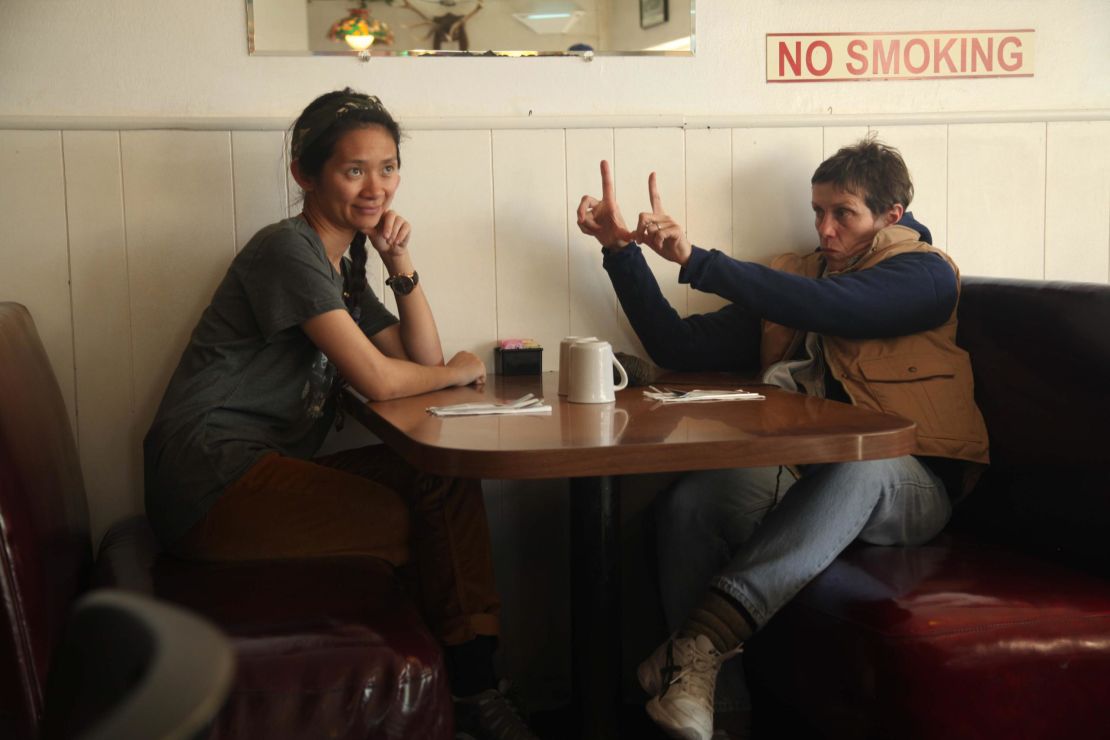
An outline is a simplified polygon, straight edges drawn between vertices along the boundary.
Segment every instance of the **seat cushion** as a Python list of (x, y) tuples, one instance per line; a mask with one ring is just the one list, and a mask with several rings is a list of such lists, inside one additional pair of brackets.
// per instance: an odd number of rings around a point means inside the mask
[[(452, 705), (441, 649), (386, 562), (369, 557), (353, 557), (232, 564), (206, 564), (181, 560), (165, 554), (148, 555), (153, 539), (144, 520), (131, 520), (114, 528), (105, 538), (98, 561), (98, 582), (147, 592), (190, 609), (210, 619), (230, 636), (238, 657), (236, 676), (227, 703), (217, 719), (212, 738), (264, 737), (270, 739), (318, 737), (337, 738), (451, 738), (453, 731)], [(149, 570), (134, 566), (149, 558)]]
[(1087, 736), (1092, 727), (1105, 727), (1107, 688), (1110, 684), (1110, 582), (1002, 547), (981, 544), (966, 536), (947, 534), (925, 547), (905, 548), (854, 545), (799, 594), (748, 645), (744, 659), (752, 682), (803, 714), (810, 725), (833, 737), (962, 738)]

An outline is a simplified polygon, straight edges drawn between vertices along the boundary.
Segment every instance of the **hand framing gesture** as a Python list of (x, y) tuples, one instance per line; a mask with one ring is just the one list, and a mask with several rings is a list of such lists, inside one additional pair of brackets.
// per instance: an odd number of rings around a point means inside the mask
[(649, 195), (652, 211), (639, 213), (636, 235), (636, 239), (650, 248), (664, 258), (680, 265), (685, 265), (691, 253), (691, 246), (681, 226), (664, 211), (658, 190), (656, 174), (651, 172), (648, 179)]
[(636, 240), (644, 244), (668, 260), (683, 266), (688, 260), (691, 250), (691, 246), (682, 228), (663, 209), (654, 171), (649, 177), (649, 195), (652, 211), (640, 213), (635, 231), (628, 231), (616, 201), (610, 165), (604, 159), (601, 163), (602, 189), (602, 199), (598, 200), (590, 195), (583, 196), (577, 212), (579, 229), (584, 233), (595, 237), (605, 247), (611, 249), (623, 248), (629, 241)]
[(585, 234), (595, 237), (603, 247), (614, 249), (624, 248), (635, 236), (627, 229), (617, 204), (610, 166), (606, 160), (602, 160), (600, 165), (602, 182), (602, 197), (600, 201), (589, 195), (583, 196), (577, 211), (579, 229)]

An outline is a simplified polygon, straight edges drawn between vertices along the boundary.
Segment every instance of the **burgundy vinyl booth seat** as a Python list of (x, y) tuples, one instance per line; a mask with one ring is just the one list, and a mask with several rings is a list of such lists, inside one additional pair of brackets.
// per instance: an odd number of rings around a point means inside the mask
[(29, 314), (20, 305), (0, 302), (0, 598), (0, 738), (36, 738), (40, 732), (47, 672), (72, 604), (89, 585), (119, 587), (156, 596), (198, 612), (226, 631), (236, 651), (236, 676), (226, 704), (216, 720), (211, 738), (284, 739), (351, 738), (440, 740), (453, 737), (452, 705), (441, 649), (386, 563), (372, 558), (283, 561), (238, 565), (203, 565), (181, 561), (161, 553), (144, 518), (119, 522), (104, 538), (94, 566), (86, 499), (77, 453), (61, 393)]
[(959, 313), (959, 343), (972, 354), (977, 400), (990, 430), (992, 465), (942, 535), (925, 546), (902, 549), (854, 544), (790, 603), (746, 646), (745, 665), (752, 688), (756, 729), (774, 738), (790, 723), (809, 736), (865, 738), (1110, 738), (1110, 455), (1106, 452), (1110, 419), (1110, 285), (969, 278), (964, 280)]

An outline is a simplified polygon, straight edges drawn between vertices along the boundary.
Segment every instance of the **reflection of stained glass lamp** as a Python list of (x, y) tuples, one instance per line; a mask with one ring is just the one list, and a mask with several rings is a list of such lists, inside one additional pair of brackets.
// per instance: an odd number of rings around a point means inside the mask
[(350, 9), (347, 16), (335, 22), (331, 27), (328, 34), (328, 38), (334, 41), (344, 40), (351, 49), (365, 51), (376, 42), (382, 43), (387, 45), (392, 44), (394, 39), (391, 30), (387, 24), (370, 16), (367, 7), (368, 0), (360, 0), (360, 7)]

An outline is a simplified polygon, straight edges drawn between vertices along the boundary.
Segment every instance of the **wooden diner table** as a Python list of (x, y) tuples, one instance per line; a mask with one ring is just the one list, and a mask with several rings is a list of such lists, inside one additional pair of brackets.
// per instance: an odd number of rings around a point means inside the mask
[[(413, 465), (428, 472), (448, 476), (493, 479), (568, 478), (571, 496), (572, 656), (573, 700), (583, 739), (619, 738), (620, 670), (619, 476), (626, 474), (845, 461), (896, 457), (911, 453), (915, 437), (915, 425), (908, 420), (758, 384), (723, 374), (669, 375), (656, 384), (681, 389), (750, 389), (765, 394), (766, 400), (665, 404), (643, 398), (641, 387), (617, 392), (615, 404), (577, 404), (557, 395), (557, 373), (527, 376), (491, 376), (485, 386), (454, 388), (391, 401), (366, 402), (349, 393), (346, 400), (347, 411)], [(531, 391), (552, 405), (551, 414), (443, 417), (428, 415), (426, 407), (470, 402), (511, 401)]]

